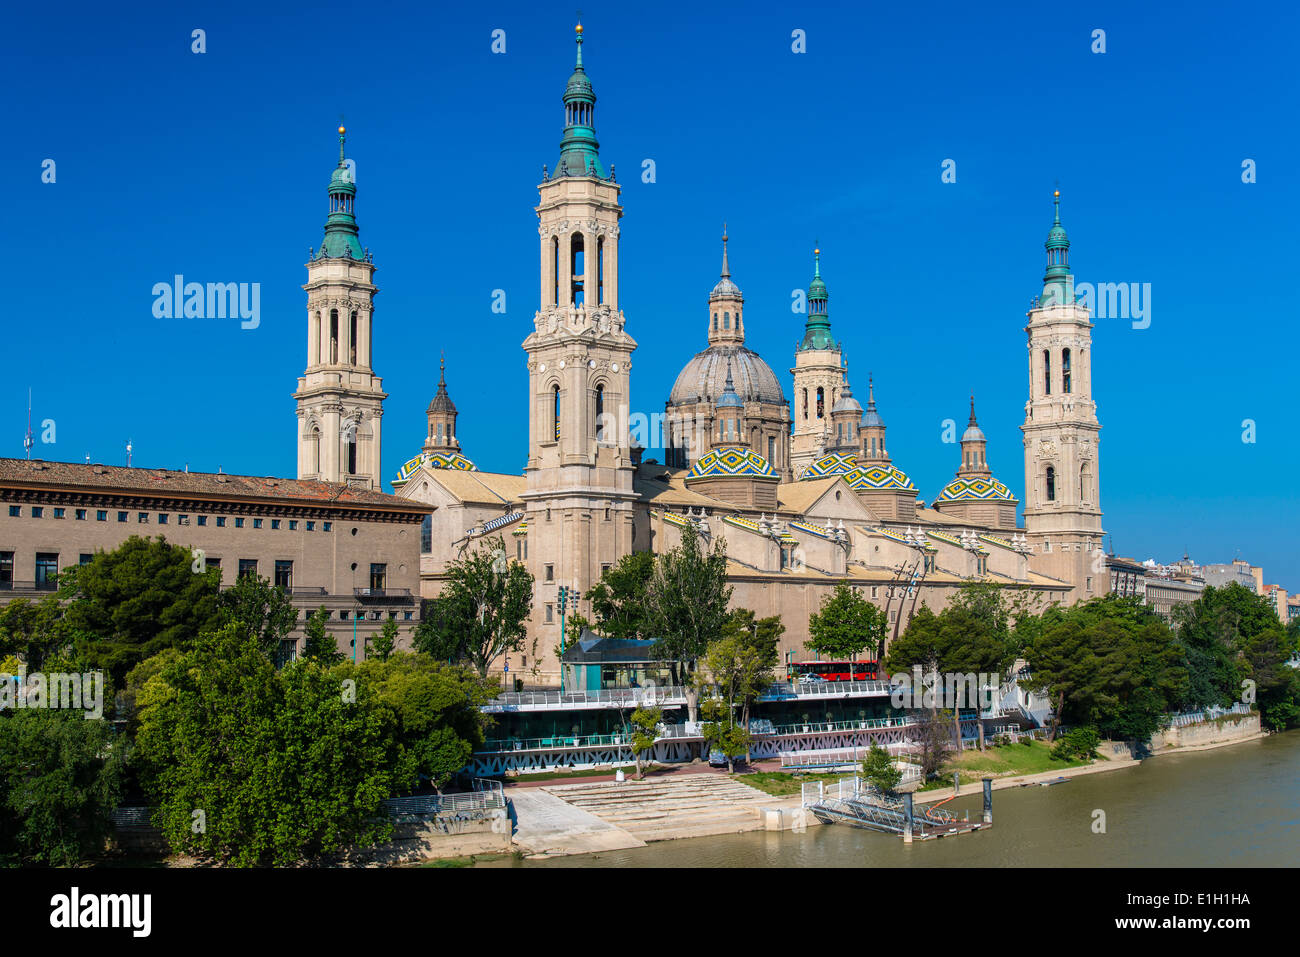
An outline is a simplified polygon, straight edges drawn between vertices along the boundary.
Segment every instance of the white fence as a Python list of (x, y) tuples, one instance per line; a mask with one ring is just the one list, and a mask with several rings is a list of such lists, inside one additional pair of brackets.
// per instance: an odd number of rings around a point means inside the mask
[(1171, 727), (1183, 727), (1206, 722), (1228, 715), (1247, 715), (1253, 713), (1250, 707), (1237, 701), (1231, 708), (1226, 709), (1215, 706), (1211, 706), (1202, 710), (1171, 715), (1170, 722)]

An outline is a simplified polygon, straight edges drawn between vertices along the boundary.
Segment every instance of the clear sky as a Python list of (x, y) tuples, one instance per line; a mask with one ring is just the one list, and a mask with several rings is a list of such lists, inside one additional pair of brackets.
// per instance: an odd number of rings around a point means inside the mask
[[(659, 412), (680, 367), (706, 343), (707, 295), (718, 274), (721, 223), (729, 222), (732, 274), (747, 296), (747, 342), (773, 366), (789, 396), (792, 349), (805, 317), (791, 313), (791, 291), (811, 280), (813, 242), (820, 241), (833, 323), (859, 397), (872, 371), (893, 457), (930, 501), (958, 467), (956, 447), (941, 442), (945, 418), (962, 424), (973, 391), (995, 474), (1023, 499), (1022, 423), (1027, 389), (1025, 309), (1041, 288), (1052, 190), (1059, 185), (1076, 281), (1150, 283), (1150, 327), (1097, 320), (1093, 387), (1103, 425), (1100, 474), (1104, 523), (1121, 555), (1262, 563), (1267, 579), (1298, 589), (1295, 392), (1285, 364), (1295, 322), (1297, 8), (1180, 3), (798, 4), (758, 1), (739, 5), (584, 3), (584, 61), (595, 88), (601, 154), (623, 185), (621, 301), (635, 339), (632, 411)], [(293, 391), (306, 359), (305, 259), (322, 236), (341, 113), (357, 170), (357, 220), (379, 268), (373, 363), (389, 394), (383, 423), (385, 476), (419, 450), (443, 350), (465, 453), (483, 469), (519, 472), (526, 457), (527, 383), (523, 342), (537, 306), (536, 188), (543, 163), (555, 167), (563, 122), (561, 95), (572, 66), (574, 9), (558, 4), (179, 3), (18, 5), (0, 35), (4, 109), (5, 374), (0, 385), (0, 454), (21, 456), (30, 386), (38, 456), (122, 464), (130, 437), (136, 465), (293, 476), (296, 465)], [(232, 320), (155, 319), (151, 288), (179, 273), (196, 282), (260, 282), (261, 325), (248, 331)], [(206, 30), (206, 53), (191, 53), (193, 29)], [(1244, 160), (1256, 161), (1257, 183), (1242, 183)], [(506, 291), (506, 314), (491, 312), (495, 289)], [(43, 420), (54, 419), (54, 444), (40, 443)], [(940, 181), (946, 159), (956, 161), (956, 183)], [(792, 52), (793, 30), (806, 32), (806, 53)], [(55, 183), (41, 182), (44, 159), (55, 160)], [(491, 52), (495, 29), (505, 30), (505, 54)], [(1094, 29), (1105, 30), (1105, 53), (1092, 53)], [(641, 182), (644, 160), (655, 161), (655, 183)]]

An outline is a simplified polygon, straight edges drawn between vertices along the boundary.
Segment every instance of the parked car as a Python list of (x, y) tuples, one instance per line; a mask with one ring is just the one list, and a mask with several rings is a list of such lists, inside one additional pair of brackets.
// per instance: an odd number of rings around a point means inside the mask
[[(710, 751), (708, 759), (708, 763), (710, 767), (717, 767), (726, 768), (728, 765), (728, 760), (725, 754), (716, 748)], [(733, 759), (733, 762), (736, 766), (744, 762), (743, 756)]]

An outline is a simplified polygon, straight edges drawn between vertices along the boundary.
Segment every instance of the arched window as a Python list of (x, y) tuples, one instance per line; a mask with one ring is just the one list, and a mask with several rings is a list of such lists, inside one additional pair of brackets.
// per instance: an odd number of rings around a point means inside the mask
[(806, 421), (808, 417), (808, 391), (806, 388), (802, 390), (802, 405), (803, 417)]
[(1051, 360), (1049, 351), (1044, 350), (1043, 354), (1044, 368), (1044, 372), (1045, 394), (1051, 395)]
[(319, 456), (320, 448), (320, 431), (318, 427), (314, 427), (309, 440), (307, 452), (307, 473), (311, 475), (318, 474), (320, 467), (320, 460)]
[(347, 474), (352, 475), (356, 475), (357, 463), (357, 438), (355, 429), (350, 429), (347, 434), (346, 439), (346, 452)]
[(338, 360), (338, 336), (339, 332), (338, 323), (338, 309), (331, 309), (330, 314), (330, 342), (329, 361), (335, 364)]
[(822, 387), (818, 387), (816, 391), (816, 414), (819, 419), (824, 417), (824, 390)]
[(349, 343), (350, 355), (349, 362), (354, 365), (357, 363), (357, 343), (358, 321), (358, 315), (356, 311), (352, 311), (350, 317)]
[(560, 435), (561, 407), (560, 389), (557, 383), (553, 388), (553, 432), (555, 440), (559, 441)]
[(603, 236), (598, 238), (597, 243), (597, 303), (602, 305), (605, 301), (604, 279), (605, 249), (605, 241)]
[(1080, 467), (1079, 488), (1079, 496), (1081, 501), (1091, 501), (1091, 484), (1090, 463), (1085, 463)]
[(730, 323), (730, 315), (729, 311), (724, 311), (723, 316), (723, 329), (728, 330), (731, 328)]
[(436, 428), (436, 444), (440, 446), (443, 444), (443, 423), (437, 423)]
[(558, 237), (552, 237), (552, 268), (553, 290), (553, 304), (558, 306), (559, 300), (559, 264), (560, 260), (559, 247), (559, 241)]
[(597, 386), (595, 400), (595, 435), (597, 443), (605, 441), (603, 417), (604, 413), (603, 384)]
[(715, 311), (712, 316), (712, 327), (714, 331), (718, 331), (718, 315)]
[(1056, 475), (1054, 467), (1048, 466), (1046, 470), (1046, 497), (1047, 501), (1055, 501), (1056, 493)]
[(1070, 394), (1072, 390), (1071, 385), (1071, 353), (1069, 348), (1063, 349), (1062, 358), (1063, 393)]
[(577, 306), (584, 304), (584, 285), (585, 263), (584, 238), (582, 233), (578, 232), (572, 235), (571, 242), (571, 304)]

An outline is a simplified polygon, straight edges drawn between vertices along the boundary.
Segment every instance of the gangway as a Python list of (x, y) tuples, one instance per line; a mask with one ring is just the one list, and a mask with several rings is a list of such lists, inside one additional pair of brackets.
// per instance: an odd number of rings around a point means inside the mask
[(823, 782), (807, 782), (802, 785), (802, 804), (804, 809), (825, 824), (840, 823), (902, 836), (905, 841), (930, 839), (979, 830), (991, 826), (991, 791), (986, 785), (984, 820), (975, 822), (957, 817), (942, 807), (913, 806), (911, 794), (897, 796), (884, 794), (855, 776), (827, 785)]

